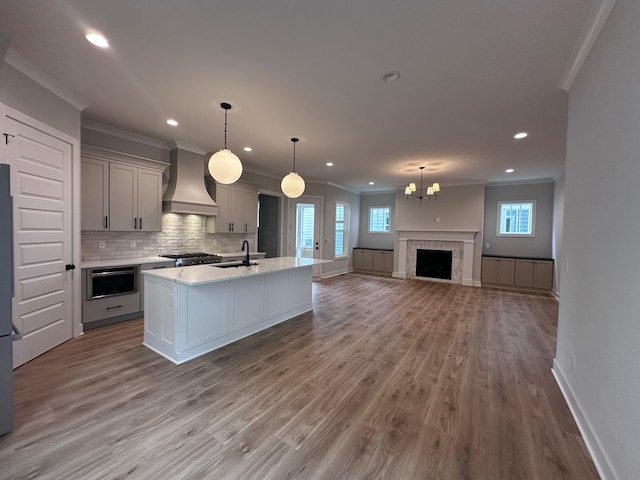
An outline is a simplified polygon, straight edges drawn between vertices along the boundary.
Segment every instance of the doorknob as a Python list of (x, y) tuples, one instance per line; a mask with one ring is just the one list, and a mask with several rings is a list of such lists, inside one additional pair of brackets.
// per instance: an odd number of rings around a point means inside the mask
[(77, 267), (73, 264), (66, 264), (65, 266), (65, 270), (73, 270)]

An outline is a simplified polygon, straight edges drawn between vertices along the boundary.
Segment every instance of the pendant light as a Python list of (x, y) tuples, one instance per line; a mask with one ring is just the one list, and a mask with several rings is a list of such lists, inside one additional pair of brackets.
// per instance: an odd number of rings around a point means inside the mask
[(230, 103), (221, 103), (220, 106), (225, 111), (224, 138), (224, 148), (210, 156), (208, 163), (208, 169), (213, 178), (219, 183), (224, 184), (231, 184), (237, 181), (240, 177), (242, 173), (242, 164), (239, 158), (229, 150), (227, 148), (227, 111), (231, 109)]
[(281, 190), (288, 198), (297, 198), (302, 195), (305, 189), (305, 183), (302, 177), (295, 172), (295, 146), (299, 139), (297, 138), (291, 138), (291, 142), (293, 142), (293, 167), (291, 172), (282, 179), (281, 184)]

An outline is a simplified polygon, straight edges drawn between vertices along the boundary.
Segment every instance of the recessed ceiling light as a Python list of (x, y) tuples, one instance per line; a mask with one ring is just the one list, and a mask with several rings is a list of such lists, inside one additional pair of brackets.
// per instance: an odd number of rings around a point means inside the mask
[(389, 83), (394, 82), (398, 80), (400, 76), (399, 72), (395, 71), (389, 71), (385, 73), (384, 73), (382, 77), (382, 81), (385, 82)]
[(375, 184), (372, 180), (371, 182), (370, 180), (369, 185), (374, 185)]
[(245, 146), (243, 150), (247, 152), (251, 152), (252, 150), (252, 148), (247, 146), (246, 148)]
[(326, 165), (327, 167), (331, 167), (335, 165), (334, 164), (333, 162), (327, 162)]
[(93, 32), (88, 32), (85, 37), (88, 41), (94, 45), (97, 46), (101, 48), (108, 48), (109, 44), (106, 38), (100, 34)]
[(527, 137), (528, 135), (528, 133), (526, 132), (518, 132), (520, 133), (516, 133), (514, 136), (515, 139), (522, 139)]
[(505, 172), (508, 173), (513, 173), (514, 171), (514, 169), (512, 168), (508, 168), (510, 169), (506, 169)]
[(166, 123), (171, 126), (178, 126), (178, 122), (174, 119), (169, 119), (165, 121), (167, 122)]

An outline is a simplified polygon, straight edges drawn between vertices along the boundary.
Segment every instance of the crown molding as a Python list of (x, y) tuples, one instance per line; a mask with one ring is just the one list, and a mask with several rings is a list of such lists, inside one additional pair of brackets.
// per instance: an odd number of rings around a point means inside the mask
[(4, 61), (26, 76), (76, 108), (81, 111), (85, 109), (89, 104), (80, 97), (71, 92), (71, 91), (55, 80), (31, 62), (11, 48), (8, 48), (5, 56)]
[(117, 128), (87, 119), (83, 119), (81, 122), (81, 128), (84, 128), (114, 136), (124, 139), (167, 150), (171, 149), (171, 145), (170, 143)]
[(570, 59), (560, 80), (557, 87), (568, 92), (581, 69), (603, 27), (617, 0), (600, 0), (594, 4), (582, 29), (580, 35), (572, 53)]
[[(329, 181), (325, 182), (314, 182), (316, 183), (325, 183), (328, 185), (341, 189), (356, 195), (360, 195), (362, 192), (355, 191), (338, 184), (331, 182), (327, 182)], [(312, 183), (314, 183), (313, 182), (309, 182)]]
[(555, 178), (541, 178), (539, 179), (517, 180), (508, 181), (488, 182), (484, 185), (487, 187), (512, 186), (518, 185), (539, 184), (551, 184), (555, 183)]
[(391, 190), (371, 191), (364, 191), (360, 193), (360, 195), (365, 196), (381, 195), (385, 195), (396, 194), (398, 190), (393, 189), (395, 190)]
[(205, 155), (212, 152), (202, 147), (190, 144), (176, 140), (169, 143), (170, 149), (178, 148), (179, 149), (184, 150), (201, 155)]

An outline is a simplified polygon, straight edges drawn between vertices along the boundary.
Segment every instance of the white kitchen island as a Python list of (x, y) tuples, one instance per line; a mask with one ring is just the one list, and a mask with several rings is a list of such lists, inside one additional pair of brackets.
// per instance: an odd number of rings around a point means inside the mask
[(312, 265), (329, 261), (294, 257), (280, 257), (258, 260), (256, 265), (233, 268), (222, 268), (211, 265), (204, 265), (143, 271), (145, 295), (144, 300), (144, 345), (175, 363), (180, 364), (235, 341), (304, 313), (312, 310)]

